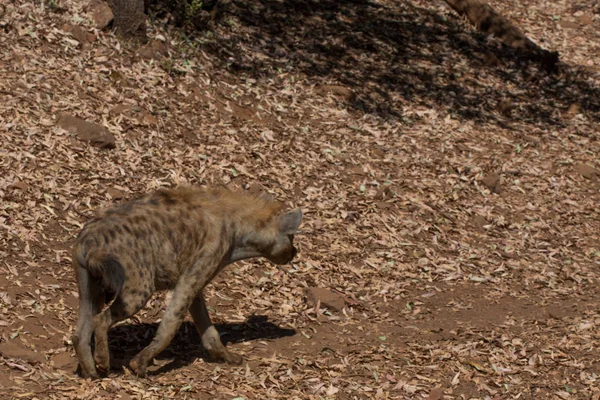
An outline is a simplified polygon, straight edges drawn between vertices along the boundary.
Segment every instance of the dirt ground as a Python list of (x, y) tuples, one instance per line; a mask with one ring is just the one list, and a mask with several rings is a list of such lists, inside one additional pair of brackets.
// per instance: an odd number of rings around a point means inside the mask
[[(220, 21), (194, 36), (183, 36), (169, 24), (167, 15), (153, 15), (148, 28), (149, 44), (137, 49), (119, 41), (109, 30), (98, 30), (88, 2), (0, 0), (7, 8), (0, 18), (0, 394), (3, 399), (368, 399), (600, 399), (600, 285), (600, 6), (597, 1), (549, 2), (541, 0), (490, 2), (544, 48), (561, 52), (560, 72), (551, 76), (474, 31), (440, 2), (409, 0), (302, 1), (234, 0)], [(246, 358), (241, 368), (215, 363), (206, 358), (189, 317), (143, 380), (123, 366), (151, 340), (165, 306), (165, 295), (154, 297), (140, 314), (109, 331), (113, 367), (109, 377), (95, 381), (78, 378), (71, 340), (79, 304), (68, 252), (75, 234), (98, 208), (161, 187), (185, 183), (247, 187), (261, 185), (291, 206), (301, 206), (306, 216), (297, 239), (300, 252), (294, 263), (279, 268), (262, 260), (233, 264), (206, 289), (210, 310), (228, 347)], [(93, 124), (64, 123), (70, 115)], [(81, 139), (96, 136), (105, 147)]]

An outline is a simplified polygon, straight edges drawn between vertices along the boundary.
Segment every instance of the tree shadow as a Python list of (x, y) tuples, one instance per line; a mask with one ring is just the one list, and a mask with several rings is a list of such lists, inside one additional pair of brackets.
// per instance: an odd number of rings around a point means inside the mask
[[(419, 116), (404, 116), (403, 105), (410, 104), (447, 111), (468, 120), (494, 122), (505, 125), (515, 120), (555, 126), (567, 123), (559, 114), (577, 102), (592, 120), (600, 121), (600, 89), (591, 83), (590, 74), (582, 67), (572, 67), (559, 62), (559, 73), (550, 74), (518, 52), (467, 28), (454, 13), (448, 18), (441, 12), (418, 7), (408, 1), (382, 4), (364, 0), (337, 1), (333, 0), (232, 0), (221, 21), (211, 29), (195, 33), (201, 49), (222, 60), (222, 66), (242, 77), (267, 78), (286, 72), (305, 75), (316, 84), (331, 83), (342, 85), (358, 94), (349, 107), (389, 118), (409, 120)], [(498, 105), (507, 100), (517, 105), (508, 117), (498, 112)]]
[[(124, 324), (113, 327), (109, 332), (109, 345), (111, 357), (111, 371), (116, 372), (121, 371), (137, 353), (150, 344), (156, 333), (159, 323), (142, 323), (140, 324)], [(201, 358), (208, 362), (214, 362), (208, 355), (202, 347), (200, 338), (192, 321), (185, 321), (167, 348), (157, 356), (155, 360), (172, 360), (158, 369), (149, 368), (148, 375), (161, 374), (188, 365), (198, 358)], [(266, 316), (253, 315), (242, 323), (226, 324), (219, 324), (215, 325), (220, 334), (224, 345), (249, 341), (281, 338), (296, 335), (295, 329), (282, 328), (268, 321)]]

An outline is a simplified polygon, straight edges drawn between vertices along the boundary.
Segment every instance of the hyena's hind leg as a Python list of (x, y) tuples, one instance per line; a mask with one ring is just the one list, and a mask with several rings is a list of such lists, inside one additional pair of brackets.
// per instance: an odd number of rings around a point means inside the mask
[(143, 307), (151, 296), (153, 291), (148, 288), (140, 290), (140, 289), (131, 285), (125, 284), (111, 305), (105, 310), (94, 317), (93, 324), (95, 340), (95, 358), (97, 369), (107, 374), (110, 369), (110, 356), (108, 344), (108, 331), (112, 325), (133, 315)]
[(78, 284), (79, 300), (79, 309), (78, 320), (76, 330), (72, 337), (72, 342), (76, 352), (79, 363), (79, 368), (81, 375), (85, 378), (97, 378), (98, 376), (94, 363), (91, 346), (91, 339), (93, 331), (93, 319), (96, 314), (101, 311), (104, 304), (104, 293), (100, 285), (90, 274), (87, 270), (78, 265), (75, 265)]
[(204, 348), (206, 349), (210, 356), (216, 360), (225, 362), (236, 365), (242, 364), (243, 358), (239, 355), (231, 352), (222, 344), (219, 333), (211, 321), (204, 299), (202, 291), (195, 297), (189, 310), (192, 316), (194, 323), (199, 334)]

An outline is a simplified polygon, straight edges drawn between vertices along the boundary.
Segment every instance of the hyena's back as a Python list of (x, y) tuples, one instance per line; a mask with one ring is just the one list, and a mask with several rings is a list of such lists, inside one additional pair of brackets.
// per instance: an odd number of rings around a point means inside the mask
[(182, 271), (190, 266), (202, 252), (219, 252), (217, 247), (227, 245), (222, 240), (228, 227), (226, 220), (228, 204), (235, 202), (239, 208), (240, 197), (227, 196), (228, 192), (216, 189), (208, 190), (182, 188), (168, 191), (159, 191), (140, 199), (131, 201), (104, 211), (95, 219), (86, 224), (78, 237), (73, 256), (94, 276), (103, 279), (104, 286), (115, 293), (124, 282), (144, 290), (165, 289), (173, 287)]

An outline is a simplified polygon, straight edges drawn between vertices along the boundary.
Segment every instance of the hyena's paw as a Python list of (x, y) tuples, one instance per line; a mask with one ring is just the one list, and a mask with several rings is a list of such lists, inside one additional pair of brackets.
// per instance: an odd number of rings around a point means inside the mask
[(211, 358), (217, 361), (224, 362), (233, 365), (241, 365), (243, 362), (243, 357), (235, 353), (228, 351), (224, 346), (219, 349), (209, 351)]
[(141, 377), (145, 377), (146, 375), (147, 368), (148, 362), (147, 360), (143, 360), (142, 354), (138, 354), (130, 361), (129, 366), (132, 371), (138, 376)]
[(97, 352), (94, 356), (97, 371), (100, 375), (104, 376), (108, 375), (108, 374), (110, 370), (110, 361), (109, 356), (103, 353), (99, 352)]
[(79, 374), (82, 378), (87, 379), (95, 380), (99, 378), (99, 376), (95, 368), (93, 371), (89, 371), (80, 365), (79, 365), (76, 371), (76, 374)]

